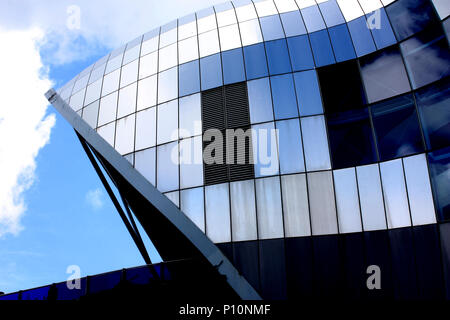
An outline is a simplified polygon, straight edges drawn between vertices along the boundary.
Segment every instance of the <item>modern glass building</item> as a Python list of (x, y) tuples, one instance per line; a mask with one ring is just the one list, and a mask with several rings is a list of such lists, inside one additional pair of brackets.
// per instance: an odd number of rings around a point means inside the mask
[[(120, 213), (142, 253), (146, 254), (133, 218), (137, 218), (164, 260), (196, 257), (225, 277), (229, 286), (243, 299), (353, 298), (422, 299), (450, 299), (450, 6), (449, 0), (237, 0), (203, 10), (155, 29), (117, 49), (82, 72), (58, 91), (48, 91), (47, 98), (74, 128), (99, 174), (107, 173), (120, 193), (125, 209)], [(234, 138), (227, 139), (227, 129), (240, 129), (246, 133), (241, 148)], [(368, 278), (377, 274), (382, 288), (368, 288)], [(215, 163), (201, 161), (208, 154), (215, 158)], [(120, 201), (110, 192), (120, 212)]]

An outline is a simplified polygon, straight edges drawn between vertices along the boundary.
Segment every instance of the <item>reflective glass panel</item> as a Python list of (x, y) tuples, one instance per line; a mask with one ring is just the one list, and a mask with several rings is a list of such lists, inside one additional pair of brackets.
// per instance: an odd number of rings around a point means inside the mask
[(178, 42), (179, 50), (179, 63), (182, 64), (199, 58), (198, 46), (198, 42), (197, 37), (192, 37), (185, 40)]
[(262, 42), (263, 40), (259, 22), (257, 19), (253, 19), (255, 20), (246, 21), (246, 22), (239, 23), (240, 33), (241, 31), (242, 42), (243, 46), (246, 46)]
[(321, 3), (319, 3), (319, 7), (328, 28), (329, 28), (339, 24), (345, 23), (345, 21), (341, 11), (336, 1), (337, 0), (330, 0), (328, 1), (324, 1)]
[(142, 79), (157, 73), (158, 66), (157, 62), (158, 56), (158, 52), (155, 52), (142, 57), (141, 57), (140, 61), (139, 70), (139, 79)]
[(136, 126), (136, 144), (135, 149), (138, 150), (148, 148), (156, 145), (156, 108), (150, 108), (137, 113)]
[(238, 19), (240, 22), (248, 20), (257, 18), (257, 16), (253, 3), (250, 1), (246, 1), (245, 0), (246, 4), (237, 4), (235, 3), (236, 12)]
[(230, 183), (231, 205), (232, 235), (232, 241), (240, 241), (257, 240), (257, 227), (256, 212), (255, 195), (254, 180), (234, 182)]
[(99, 101), (97, 101), (87, 106), (83, 109), (82, 118), (88, 123), (91, 128), (96, 128), (99, 108)]
[(348, 22), (362, 16), (364, 14), (357, 0), (337, 0), (337, 2), (343, 14), (346, 21)]
[(252, 125), (253, 132), (252, 137), (253, 159), (255, 163), (254, 168), (255, 176), (257, 177), (268, 176), (278, 174), (279, 164), (278, 164), (277, 141), (277, 137), (273, 121), (272, 122), (259, 125)]
[(322, 116), (305, 117), (301, 119), (301, 124), (305, 154), (306, 166), (307, 171), (311, 171), (331, 169), (329, 150), (324, 117)]
[(158, 49), (159, 37), (159, 30), (155, 37), (147, 38), (146, 38), (145, 34), (144, 37), (141, 50), (141, 56), (143, 56), (147, 54), (155, 51)]
[(450, 172), (450, 148), (446, 148), (428, 154), (428, 158), (432, 185), (433, 187), (435, 203), (438, 215), (438, 219), (441, 221), (448, 220), (450, 219), (450, 178), (449, 180)]
[(196, 60), (179, 66), (179, 96), (183, 96), (201, 91), (200, 90), (200, 77), (199, 62), (200, 61)]
[(259, 239), (281, 238), (284, 236), (282, 206), (281, 202), (280, 179), (279, 177), (272, 177), (270, 178), (256, 179), (256, 192), (258, 219), (258, 225)]
[[(372, 28), (371, 31), (377, 47), (379, 49), (389, 46), (397, 42), (389, 20), (384, 9), (382, 8), (372, 14), (375, 18), (369, 18), (372, 16), (368, 16), (368, 23), (379, 23), (377, 27)], [(379, 19), (378, 21), (375, 19)]]
[(322, 30), (314, 33), (310, 34), (311, 45), (315, 59), (316, 67), (320, 67), (334, 63), (335, 63), (335, 59), (329, 37), (328, 30)]
[(122, 155), (130, 153), (134, 151), (134, 146), (135, 124), (135, 114), (130, 115), (130, 116), (117, 120), (116, 135), (115, 145), (115, 149)]
[(346, 24), (342, 24), (329, 29), (329, 32), (337, 63), (340, 62), (356, 58), (356, 56), (352, 41)]
[(110, 57), (109, 61), (107, 63), (105, 71), (105, 74), (107, 74), (111, 72), (120, 68), (122, 64), (123, 54), (123, 53), (114, 57)]
[(251, 123), (257, 123), (269, 121), (273, 121), (273, 114), (272, 101), (270, 87), (269, 78), (264, 78), (256, 80), (248, 81), (247, 84), (250, 113)]
[(285, 174), (301, 172), (305, 172), (302, 143), (300, 130), (299, 119), (290, 119), (292, 120), (278, 121), (276, 123), (276, 127), (278, 130), (278, 142), (280, 166), (280, 173)]
[(233, 49), (238, 48), (242, 46), (241, 41), (241, 39), (239, 31), (237, 24), (233, 24), (219, 29), (220, 43), (221, 47), (221, 51), (224, 51)]
[(138, 60), (136, 60), (122, 67), (121, 75), (121, 79), (120, 86), (121, 88), (126, 86), (132, 83), (137, 81), (138, 73)]
[(222, 53), (223, 73), (224, 81), (224, 85), (243, 81), (245, 80), (245, 74), (243, 58), (243, 53), (241, 48), (223, 52)]
[(158, 105), (157, 114), (157, 143), (162, 144), (171, 141), (177, 140), (178, 138), (177, 129), (178, 131), (178, 100), (174, 100), (164, 104)]
[(231, 242), (230, 217), (230, 211), (229, 188), (227, 183), (205, 187), (206, 227), (206, 232), (208, 237), (215, 243)]
[(201, 107), (200, 94), (196, 94), (179, 99), (179, 114), (180, 124), (180, 138), (183, 138), (201, 134), (202, 127), (201, 124)]
[(160, 72), (176, 66), (178, 62), (178, 59), (177, 44), (175, 43), (159, 50), (159, 70)]
[(266, 42), (266, 48), (269, 70), (270, 74), (273, 75), (285, 73), (292, 71), (291, 66), (289, 55), (287, 47), (287, 43), (285, 39), (281, 39), (273, 41)]
[(192, 189), (182, 190), (180, 195), (181, 199), (181, 211), (184, 212), (197, 227), (204, 232), (205, 230), (204, 202), (204, 197), (203, 188), (196, 188)]
[(299, 72), (294, 74), (294, 78), (296, 89), (297, 99), (299, 107), (299, 111), (301, 116), (307, 116), (321, 114), (323, 113), (323, 110), (321, 97), (316, 71), (314, 70), (308, 70), (310, 71)]
[(376, 50), (375, 44), (374, 43), (373, 38), (368, 27), (367, 26), (367, 22), (365, 16), (359, 18), (348, 23), (348, 27), (355, 47), (356, 53), (358, 57), (365, 55), (372, 52)]
[(70, 105), (72, 109), (76, 111), (80, 110), (83, 106), (83, 103), (85, 95), (86, 89), (84, 88), (73, 95), (71, 96), (70, 101)]
[(87, 87), (86, 92), (86, 96), (84, 101), (84, 105), (87, 105), (99, 99), (100, 98), (102, 83), (102, 79), (100, 79)]
[(164, 195), (179, 208), (179, 191), (173, 191), (175, 192), (165, 193)]
[(119, 94), (118, 109), (117, 114), (117, 118), (120, 118), (136, 111), (136, 105), (137, 87), (137, 83), (133, 83), (135, 84), (130, 85), (127, 87), (120, 89)]
[(203, 178), (202, 143), (202, 136), (198, 136), (193, 138), (184, 139), (180, 141), (180, 188), (187, 188), (199, 186), (203, 185)]
[(265, 49), (264, 48), (264, 44), (256, 44), (258, 45), (248, 46), (244, 47), (244, 55), (245, 63), (247, 78), (249, 80), (258, 78), (263, 77), (268, 75), (268, 69), (267, 65)]
[(280, 15), (286, 36), (286, 37), (290, 37), (299, 35), (303, 35), (307, 33), (306, 30), (304, 23), (299, 11), (298, 10), (290, 12), (284, 13)]
[(179, 188), (179, 184), (178, 155), (178, 143), (176, 142), (163, 145), (157, 147), (157, 187), (159, 191), (163, 192), (175, 190)]
[(211, 55), (216, 53), (220, 51), (219, 41), (218, 37), (218, 33), (217, 30), (213, 30), (199, 35), (199, 47), (200, 57), (203, 57)]
[(157, 91), (157, 74), (148, 78), (139, 81), (138, 84), (137, 110), (141, 110), (148, 107), (156, 105)]
[(158, 103), (164, 102), (178, 97), (178, 71), (176, 67), (158, 74)]
[(116, 126), (115, 122), (112, 122), (108, 124), (97, 129), (97, 133), (104, 139), (112, 146), (114, 146), (115, 130)]
[(260, 19), (261, 27), (264, 39), (264, 41), (268, 41), (273, 40), (280, 39), (285, 37), (282, 25), (278, 14), (276, 15), (268, 16), (261, 18)]
[(447, 1), (445, 0), (432, 0), (433, 3), (440, 18), (443, 19), (444, 19), (450, 15), (450, 6), (449, 6)]
[(135, 166), (136, 170), (140, 172), (152, 185), (155, 185), (156, 179), (155, 181), (156, 173), (155, 175), (156, 161), (156, 148), (152, 148), (141, 151), (135, 153)]
[(270, 78), (271, 84), (273, 101), (275, 116), (276, 119), (284, 119), (298, 116), (298, 112), (295, 93), (293, 78), (291, 74), (276, 76)]
[(223, 84), (222, 79), (222, 70), (220, 54), (217, 54), (203, 58), (200, 60), (201, 80), (201, 86), (202, 90), (205, 90), (220, 86)]
[(217, 28), (216, 19), (215, 13), (213, 8), (207, 8), (197, 13), (197, 18), (198, 32), (199, 34)]
[(215, 8), (218, 26), (220, 27), (229, 25), (237, 23), (237, 18), (233, 7), (231, 3), (232, 2), (226, 2), (220, 5), (216, 5)]
[(117, 70), (105, 76), (103, 80), (102, 96), (104, 96), (115, 91), (119, 89), (120, 70)]
[(313, 6), (308, 7), (301, 10), (302, 15), (307, 29), (309, 33), (312, 33), (326, 28), (324, 21), (317, 5), (313, 5)]
[(309, 40), (307, 35), (300, 35), (302, 36), (292, 37), (287, 39), (289, 50), (292, 66), (293, 71), (300, 71), (314, 68), (314, 61)]
[(108, 96), (104, 97), (100, 100), (100, 107), (98, 123), (99, 126), (115, 120), (116, 119), (117, 101), (117, 96), (118, 96), (117, 92), (114, 93)]

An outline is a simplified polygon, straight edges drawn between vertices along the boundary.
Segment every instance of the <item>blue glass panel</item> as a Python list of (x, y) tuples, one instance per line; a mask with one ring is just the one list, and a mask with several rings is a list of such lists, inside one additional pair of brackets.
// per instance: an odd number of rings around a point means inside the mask
[(285, 37), (282, 25), (280, 20), (279, 15), (271, 15), (273, 16), (268, 16), (260, 18), (261, 27), (263, 35), (264, 41), (276, 40), (277, 39), (283, 38)]
[(310, 70), (308, 71), (295, 73), (294, 76), (298, 103), (300, 115), (303, 116), (322, 114), (323, 110), (321, 97), (316, 71), (314, 70)]
[(356, 52), (358, 57), (365, 55), (372, 52), (376, 50), (375, 44), (374, 44), (372, 36), (368, 27), (367, 26), (366, 20), (364, 16), (356, 19), (348, 23), (349, 30), (355, 47)]
[(86, 289), (86, 278), (81, 278), (80, 281), (80, 289), (69, 289), (66, 282), (58, 283), (55, 285), (57, 290), (57, 299), (60, 300), (75, 300), (85, 295)]
[(449, 146), (450, 142), (450, 77), (442, 82), (422, 89), (416, 92), (416, 100), (421, 120), (425, 139), (428, 149), (436, 149)]
[(438, 214), (439, 221), (450, 220), (450, 179), (448, 178), (450, 175), (450, 147), (446, 147), (448, 148), (438, 150), (428, 154), (430, 173), (434, 194), (435, 204)]
[(133, 284), (138, 284), (143, 285), (148, 284), (153, 280), (158, 280), (154, 278), (161, 276), (161, 270), (160, 265), (148, 265), (150, 266), (135, 267), (137, 268), (127, 269), (126, 272), (126, 281)]
[(346, 24), (342, 24), (329, 29), (329, 32), (334, 51), (337, 62), (340, 62), (356, 58), (356, 56), (352, 41)]
[(302, 36), (292, 37), (287, 39), (292, 65), (293, 71), (301, 71), (310, 69), (314, 68), (314, 61), (310, 45), (309, 40), (307, 35), (300, 35)]
[(282, 39), (273, 41), (266, 42), (266, 48), (268, 60), (269, 70), (270, 74), (273, 75), (285, 73), (292, 71), (291, 66), (287, 45), (286, 39)]
[(289, 119), (291, 120), (277, 121), (275, 126), (278, 130), (278, 144), (280, 167), (280, 174), (287, 174), (301, 172), (305, 172), (305, 165), (303, 155), (303, 151), (300, 130), (299, 119)]
[(450, 42), (450, 18), (447, 18), (443, 23), (444, 29), (446, 33), (448, 41)]
[[(22, 292), (22, 300), (48, 300), (49, 295), (51, 295), (50, 288), (50, 286), (46, 286), (44, 287), (43, 287), (32, 289), (27, 290)], [(54, 295), (51, 298), (55, 299), (56, 297)], [(51, 290), (54, 292), (54, 289)]]
[(200, 61), (196, 60), (179, 66), (179, 96), (183, 96), (198, 92), (200, 91), (200, 83), (199, 66), (199, 62)]
[(269, 78), (263, 78), (255, 80), (249, 81), (248, 80), (247, 84), (249, 104), (251, 124), (260, 123), (269, 121), (273, 121), (273, 115), (272, 100), (270, 88)]
[(122, 271), (120, 270), (118, 271), (112, 272), (110, 273), (93, 276), (89, 279), (89, 294), (92, 294), (107, 290), (110, 290), (117, 286), (121, 280)]
[(293, 78), (291, 74), (286, 75), (278, 76), (270, 78), (271, 82), (273, 101), (275, 116), (276, 120), (294, 117), (298, 117), (298, 112), (294, 87)]
[(309, 7), (308, 7), (301, 10), (302, 16), (303, 16), (306, 27), (309, 33), (325, 29), (326, 27), (321, 14), (319, 10), (318, 6), (314, 5)]
[(19, 293), (12, 293), (10, 294), (0, 295), (0, 300), (9, 301), (14, 301), (19, 299)]
[(431, 28), (421, 33), (416, 36), (405, 41), (400, 45), (411, 80), (414, 89), (418, 88), (445, 77), (450, 75), (450, 52), (448, 42), (440, 26)]
[(205, 90), (220, 86), (223, 84), (222, 79), (222, 68), (221, 64), (220, 53), (205, 57), (200, 60), (201, 78), (201, 86), (202, 90)]
[(389, 46), (396, 43), (396, 39), (390, 23), (385, 11), (383, 7), (377, 11), (371, 14), (375, 14), (375, 17), (379, 17), (379, 26), (371, 29), (374, 40), (377, 47), (379, 49)]
[(335, 59), (327, 30), (323, 30), (310, 34), (311, 44), (315, 59), (316, 66), (319, 67), (335, 63)]
[(237, 82), (245, 81), (245, 75), (243, 57), (242, 48), (238, 48), (236, 49), (227, 51), (222, 53), (223, 73), (224, 80), (224, 84), (229, 84)]
[(255, 45), (249, 46), (244, 47), (244, 55), (245, 63), (247, 78), (249, 80), (258, 78), (268, 76), (268, 70), (265, 51), (264, 44), (260, 43)]
[(345, 20), (339, 7), (336, 1), (337, 0), (330, 0), (319, 4), (320, 9), (324, 19), (328, 27), (331, 27), (340, 24), (345, 23)]
[(289, 12), (280, 14), (280, 15), (286, 36), (287, 37), (295, 36), (299, 35), (303, 35), (307, 33), (306, 30), (303, 20), (299, 11), (291, 11), (293, 12)]
[(396, 1), (386, 8), (387, 13), (389, 17), (398, 40), (402, 40), (422, 30), (434, 22), (439, 20), (431, 4), (431, 1), (417, 0), (400, 0)]

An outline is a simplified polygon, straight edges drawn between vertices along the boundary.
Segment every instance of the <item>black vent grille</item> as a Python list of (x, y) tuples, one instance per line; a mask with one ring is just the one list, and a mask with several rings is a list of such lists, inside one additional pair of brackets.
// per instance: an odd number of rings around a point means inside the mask
[(225, 119), (224, 98), (223, 87), (217, 88), (202, 92), (201, 98), (202, 106), (202, 116), (203, 132), (204, 132), (210, 129), (217, 129), (221, 130), (225, 129)]
[(227, 123), (227, 128), (236, 128), (248, 126), (250, 123), (249, 109), (246, 83), (238, 83), (230, 85), (224, 87), (225, 95), (225, 100)]

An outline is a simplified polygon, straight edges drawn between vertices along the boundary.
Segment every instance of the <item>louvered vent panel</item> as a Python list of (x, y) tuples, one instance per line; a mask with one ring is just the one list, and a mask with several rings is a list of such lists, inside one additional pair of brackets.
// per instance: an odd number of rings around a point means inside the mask
[(246, 82), (243, 82), (225, 86), (224, 90), (225, 92), (225, 101), (227, 121), (227, 128), (235, 128), (248, 126), (250, 123), (249, 108), (248, 104), (247, 89)]
[(224, 106), (223, 87), (217, 88), (202, 92), (202, 114), (203, 132), (209, 129), (218, 129), (220, 130), (225, 129), (225, 113)]

